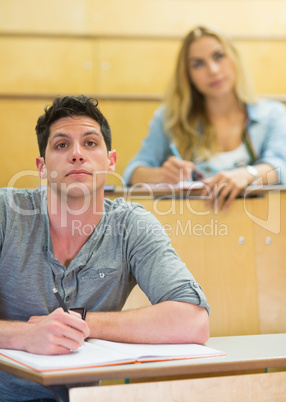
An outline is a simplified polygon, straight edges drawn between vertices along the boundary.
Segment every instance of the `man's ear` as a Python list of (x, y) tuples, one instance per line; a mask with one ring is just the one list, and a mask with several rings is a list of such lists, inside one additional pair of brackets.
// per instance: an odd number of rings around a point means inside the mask
[(39, 175), (41, 179), (46, 179), (47, 177), (47, 171), (44, 159), (43, 157), (36, 157), (36, 164)]
[(113, 151), (109, 151), (108, 155), (109, 163), (108, 171), (110, 172), (114, 172), (115, 171), (115, 167), (117, 158), (117, 155), (116, 150), (111, 150)]

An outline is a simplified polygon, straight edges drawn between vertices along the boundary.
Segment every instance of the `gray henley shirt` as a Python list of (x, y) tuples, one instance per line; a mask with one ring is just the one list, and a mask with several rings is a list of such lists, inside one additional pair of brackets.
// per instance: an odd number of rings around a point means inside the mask
[[(31, 315), (44, 315), (50, 313), (59, 306), (52, 290), (56, 286), (68, 307), (86, 307), (88, 311), (120, 311), (132, 289), (137, 283), (147, 296), (152, 304), (170, 300), (189, 302), (209, 309), (206, 298), (200, 286), (172, 248), (168, 237), (159, 221), (139, 204), (129, 203), (121, 198), (112, 201), (105, 198), (103, 214), (100, 222), (96, 228), (89, 225), (82, 226), (75, 214), (72, 230), (75, 236), (90, 234), (89, 238), (76, 257), (66, 269), (54, 256), (53, 247), (49, 231), (49, 221), (47, 213), (46, 191), (42, 189), (29, 190), (23, 189), (0, 189), (0, 319), (27, 321)], [(37, 384), (0, 372), (0, 400), (6, 402), (23, 401), (31, 399), (53, 397), (49, 390)]]

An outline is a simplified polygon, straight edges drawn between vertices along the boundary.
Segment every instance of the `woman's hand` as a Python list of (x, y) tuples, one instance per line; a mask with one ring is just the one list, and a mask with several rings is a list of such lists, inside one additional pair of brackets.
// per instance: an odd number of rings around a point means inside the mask
[(206, 205), (209, 206), (210, 205), (214, 208), (220, 208), (224, 210), (230, 206), (234, 199), (238, 196), (240, 192), (248, 186), (253, 180), (253, 176), (249, 173), (245, 167), (235, 169), (231, 170), (222, 171), (213, 176), (213, 177), (202, 180), (205, 185), (205, 187), (201, 195), (207, 197)]
[(193, 162), (182, 160), (174, 156), (170, 156), (163, 164), (160, 169), (161, 177), (159, 182), (163, 183), (167, 183), (176, 184), (180, 181), (190, 180), (192, 175), (192, 171), (194, 167)]
[(190, 180), (192, 175), (192, 171), (194, 167), (193, 162), (182, 160), (176, 157), (172, 156), (162, 164), (162, 166), (156, 168), (144, 166), (140, 166), (135, 169), (130, 181), (130, 185), (135, 185), (139, 183), (143, 184), (144, 183), (154, 184), (163, 183), (176, 184), (180, 181)]

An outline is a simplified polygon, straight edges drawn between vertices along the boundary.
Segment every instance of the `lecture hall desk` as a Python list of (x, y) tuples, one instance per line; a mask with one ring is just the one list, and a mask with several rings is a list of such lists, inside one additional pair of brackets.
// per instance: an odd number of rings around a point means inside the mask
[[(227, 211), (213, 210), (205, 206), (205, 202), (200, 196), (199, 190), (192, 191), (188, 194), (184, 193), (171, 194), (160, 188), (152, 194), (137, 188), (133, 191), (118, 189), (110, 197), (124, 196), (128, 201), (138, 202), (154, 214), (163, 225), (176, 251), (202, 287), (211, 306), (210, 325), (211, 336), (246, 335), (250, 334), (286, 332), (286, 278), (285, 255), (286, 233), (286, 186), (249, 186), (241, 198), (236, 199)], [(125, 308), (148, 305), (150, 303), (137, 285), (126, 302)]]
[[(128, 393), (133, 391), (144, 398), (150, 392), (153, 397), (145, 400), (162, 400), (172, 401), (173, 392), (181, 396), (175, 400), (211, 401), (261, 401), (262, 397), (269, 396), (269, 401), (285, 401), (286, 389), (286, 334), (267, 334), (263, 335), (253, 335), (209, 338), (207, 346), (226, 352), (225, 356), (136, 364), (132, 364), (76, 370), (65, 370), (40, 373), (20, 365), (4, 357), (0, 357), (0, 369), (46, 386), (51, 387), (56, 394), (59, 402), (76, 401), (81, 400), (85, 402), (92, 401), (126, 401), (139, 400)], [(126, 379), (147, 379), (146, 383), (84, 387), (84, 384), (88, 385), (100, 380)], [(252, 398), (261, 397), (261, 399), (245, 399), (245, 393), (249, 394)], [(73, 384), (82, 384), (81, 388), (72, 388)], [(168, 381), (161, 382), (159, 378), (168, 377)], [(154, 396), (154, 383), (152, 379), (156, 379)], [(257, 373), (257, 370), (266, 371)], [(216, 394), (218, 399), (213, 398)], [(222, 399), (226, 397), (233, 399)]]
[[(210, 325), (211, 338), (206, 345), (225, 351), (228, 355), (215, 358), (107, 367), (57, 373), (41, 374), (0, 359), (0, 369), (54, 388), (59, 401), (76, 400), (88, 401), (87, 392), (93, 400), (109, 400), (114, 391), (117, 401), (122, 391), (122, 400), (131, 401), (134, 396), (128, 396), (133, 389), (138, 394), (138, 388), (147, 399), (148, 392), (153, 392), (154, 383), (140, 384), (128, 384), (132, 388), (109, 388), (114, 386), (79, 388), (74, 388), (69, 392), (58, 385), (81, 383), (90, 383), (100, 380), (151, 378), (156, 376), (157, 391), (165, 402), (176, 387), (176, 392), (194, 392), (194, 397), (205, 393), (207, 399), (196, 399), (204, 401), (209, 399), (208, 389), (213, 390), (212, 378), (191, 379), (200, 383), (181, 383), (177, 381), (157, 382), (157, 378), (169, 376), (173, 377), (208, 374), (212, 376), (224, 373), (229, 374), (214, 383), (221, 402), (220, 386), (224, 395), (232, 395), (234, 382), (240, 392), (247, 390), (250, 396), (264, 389), (264, 396), (270, 394), (270, 399), (263, 399), (259, 396), (260, 400), (282, 401), (286, 400), (286, 380), (285, 376), (286, 358), (286, 272), (284, 260), (286, 237), (286, 186), (269, 186), (262, 188), (252, 186), (247, 189), (251, 197), (238, 197), (227, 211), (217, 211), (208, 209), (197, 191), (187, 194), (167, 194), (161, 190), (151, 196), (139, 190), (128, 194), (120, 189), (105, 193), (107, 197), (114, 198), (122, 195), (129, 201), (140, 202), (145, 208), (153, 213), (163, 225), (175, 249), (204, 289), (211, 307)], [(136, 307), (149, 304), (136, 287), (127, 301), (125, 308)], [(283, 368), (279, 372), (249, 374), (249, 370), (278, 368)], [(228, 376), (238, 370), (247, 370), (247, 375)], [(236, 392), (245, 401), (246, 396)], [(104, 399), (103, 393), (108, 393), (108, 398)]]

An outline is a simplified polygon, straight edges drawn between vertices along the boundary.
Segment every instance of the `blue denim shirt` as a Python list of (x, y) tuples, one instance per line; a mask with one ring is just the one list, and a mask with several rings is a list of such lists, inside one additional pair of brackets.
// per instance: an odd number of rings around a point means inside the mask
[[(252, 147), (257, 157), (254, 164), (267, 163), (277, 170), (280, 185), (286, 183), (286, 111), (284, 105), (278, 101), (264, 99), (255, 104), (246, 104), (248, 117), (246, 131), (248, 132)], [(154, 117), (150, 124), (150, 128), (148, 136), (144, 139), (141, 149), (131, 161), (126, 168), (123, 175), (126, 184), (128, 185), (134, 170), (139, 166), (154, 167), (160, 167), (163, 163), (171, 155), (170, 148), (171, 139), (164, 131), (163, 123), (165, 106), (163, 105), (155, 111)], [(200, 169), (200, 164), (195, 165)]]

